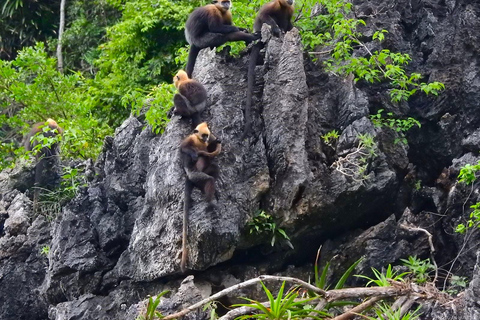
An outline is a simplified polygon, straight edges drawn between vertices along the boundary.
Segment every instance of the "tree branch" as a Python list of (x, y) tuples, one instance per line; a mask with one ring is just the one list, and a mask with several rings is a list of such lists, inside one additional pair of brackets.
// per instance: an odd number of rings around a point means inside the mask
[(229, 294), (243, 288), (265, 281), (284, 281), (294, 283), (303, 287), (309, 290), (313, 291), (321, 296), (325, 296), (326, 291), (318, 288), (306, 282), (296, 278), (277, 276), (263, 275), (256, 278), (252, 279), (246, 281), (225, 289), (217, 293), (190, 306), (185, 309), (173, 314), (164, 317), (163, 320), (174, 319), (185, 315), (192, 311), (197, 309), (201, 307), (207, 303)]

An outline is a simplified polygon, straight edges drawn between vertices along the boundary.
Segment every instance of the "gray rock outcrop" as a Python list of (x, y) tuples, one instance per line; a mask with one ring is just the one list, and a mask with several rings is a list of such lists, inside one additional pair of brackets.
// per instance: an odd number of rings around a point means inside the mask
[[(169, 313), (207, 294), (263, 273), (280, 273), (310, 278), (318, 247), (323, 244), (321, 262), (331, 261), (336, 270), (329, 276), (332, 280), (361, 255), (365, 256), (358, 273), (392, 264), (413, 254), (426, 259), (431, 254), (426, 235), (401, 229), (406, 222), (427, 229), (433, 235), (437, 264), (448, 266), (455, 275), (474, 276), (465, 296), (467, 311), (457, 319), (473, 319), (478, 312), (478, 265), (476, 253), (479, 241), (478, 231), (467, 237), (453, 233), (453, 228), (468, 217), (468, 206), (479, 201), (478, 182), (469, 187), (455, 180), (462, 165), (477, 163), (480, 146), (479, 87), (480, 5), (469, 1), (425, 2), (375, 0), (370, 2), (354, 1), (356, 15), (365, 19), (368, 27), (362, 31), (367, 37), (382, 27), (390, 31), (383, 47), (409, 54), (413, 58), (408, 71), (422, 72), (428, 81), (442, 81), (448, 89), (437, 98), (417, 94), (407, 103), (392, 103), (383, 84), (369, 85), (333, 75), (305, 55), (296, 28), (280, 39), (271, 38), (264, 50), (264, 64), (256, 67), (256, 83), (254, 94), (252, 134), (245, 140), (240, 139), (244, 123), (242, 111), (245, 103), (248, 54), (234, 60), (206, 49), (199, 54), (194, 75), (206, 88), (209, 95), (208, 107), (202, 116), (223, 143), (222, 152), (216, 160), (221, 169), (217, 183), (218, 195), (214, 210), (207, 210), (201, 193), (195, 189), (189, 224), (187, 269), (196, 277), (184, 279), (179, 267), (181, 244), (184, 174), (179, 162), (178, 145), (190, 131), (190, 123), (175, 116), (161, 135), (153, 135), (141, 117), (130, 117), (116, 131), (114, 137), (105, 138), (104, 148), (94, 167), (95, 176), (51, 223), (32, 213), (30, 201), (20, 186), (23, 174), (0, 173), (0, 319), (134, 319), (145, 305), (143, 299), (167, 289), (172, 290), (172, 297), (161, 302), (162, 310)], [(376, 128), (368, 116), (383, 108), (400, 117), (412, 116), (423, 124), (407, 132), (408, 144), (394, 143), (399, 134), (387, 128)], [(260, 209), (272, 215), (277, 223), (290, 236), (294, 249), (289, 249), (277, 235), (276, 246), (270, 246), (272, 234), (250, 236), (247, 223)], [(334, 145), (326, 144), (321, 137), (335, 128), (341, 135)], [(367, 134), (376, 142), (369, 152), (360, 148), (361, 136)], [(446, 319), (449, 311), (433, 310), (432, 319)], [(47, 244), (49, 248), (48, 258), (40, 250)], [(191, 319), (201, 319), (206, 315), (200, 312)]]

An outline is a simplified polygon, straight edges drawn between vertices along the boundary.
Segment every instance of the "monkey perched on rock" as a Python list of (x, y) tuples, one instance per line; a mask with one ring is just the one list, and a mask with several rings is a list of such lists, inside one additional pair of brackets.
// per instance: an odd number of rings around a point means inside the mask
[(209, 47), (211, 48), (220, 46), (230, 41), (243, 41), (249, 43), (259, 38), (259, 36), (247, 33), (245, 29), (241, 29), (232, 25), (232, 16), (230, 11), (231, 3), (229, 0), (213, 0), (211, 4), (195, 9), (188, 18), (185, 27), (185, 34), (187, 42), (190, 44), (190, 48), (186, 70), (188, 77), (192, 77), (193, 72), (196, 59), (201, 49)]
[(219, 169), (216, 164), (212, 163), (212, 159), (220, 153), (221, 149), (221, 142), (210, 131), (206, 122), (203, 122), (196, 127), (193, 133), (183, 140), (180, 146), (180, 156), (186, 175), (184, 202), (183, 233), (182, 244), (181, 270), (184, 272), (188, 254), (187, 250), (188, 218), (191, 205), (191, 194), (194, 187), (199, 188), (205, 195), (207, 202), (211, 204), (215, 195), (215, 182), (219, 174)]
[[(294, 10), (293, 6), (294, 0), (274, 0), (262, 6), (257, 15), (254, 24), (254, 34), (259, 36), (261, 32), (262, 26), (265, 23), (271, 26), (271, 31), (274, 36), (279, 37), (282, 31), (285, 32), (290, 31), (293, 27), (291, 20)], [(251, 128), (251, 111), (253, 88), (255, 77), (255, 68), (260, 51), (263, 47), (263, 43), (260, 41), (253, 46), (249, 59), (247, 89), (247, 98), (245, 110), (245, 126), (242, 139), (246, 137), (249, 133)]]
[(205, 109), (207, 97), (207, 93), (203, 85), (199, 82), (193, 79), (190, 79), (185, 71), (181, 70), (173, 77), (175, 87), (177, 88), (178, 92), (174, 97), (174, 107), (169, 112), (169, 117), (173, 114), (181, 115), (183, 117), (190, 117), (192, 120), (192, 127), (195, 128), (200, 122), (200, 113)]
[(37, 209), (37, 205), (39, 194), (39, 189), (49, 187), (58, 184), (59, 174), (54, 171), (58, 165), (59, 157), (59, 143), (55, 142), (50, 146), (46, 146), (37, 151), (35, 147), (40, 144), (34, 137), (40, 134), (47, 138), (51, 138), (63, 134), (63, 129), (54, 120), (49, 118), (44, 122), (39, 122), (34, 124), (28, 134), (26, 135), (24, 144), (26, 151), (36, 151), (35, 156), (36, 160), (35, 175), (33, 207), (35, 212)]

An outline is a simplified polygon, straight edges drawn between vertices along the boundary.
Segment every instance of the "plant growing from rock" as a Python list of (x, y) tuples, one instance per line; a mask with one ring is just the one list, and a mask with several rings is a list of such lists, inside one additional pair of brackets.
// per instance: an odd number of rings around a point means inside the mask
[[(245, 315), (235, 318), (239, 320), (254, 318), (257, 319), (273, 320), (292, 319), (302, 319), (307, 317), (313, 311), (318, 314), (329, 316), (326, 313), (309, 308), (305, 308), (307, 302), (312, 300), (314, 298), (298, 300), (298, 288), (294, 288), (288, 291), (284, 297), (285, 281), (284, 281), (279, 290), (276, 297), (274, 297), (268, 288), (261, 282), (262, 287), (269, 301), (265, 304), (261, 302), (246, 298), (243, 298), (251, 303), (247, 304), (237, 304), (232, 307), (247, 307), (255, 309), (259, 311), (253, 315)], [(317, 319), (319, 318), (315, 317), (313, 318)]]
[(403, 265), (410, 269), (414, 281), (419, 284), (423, 284), (430, 280), (429, 272), (435, 270), (435, 266), (430, 263), (430, 259), (423, 260), (419, 259), (415, 256), (409, 256), (409, 259), (400, 259), (403, 263)]
[(52, 221), (61, 211), (61, 207), (77, 195), (81, 187), (86, 186), (86, 179), (81, 169), (67, 166), (62, 168), (63, 173), (61, 177), (60, 187), (50, 190), (41, 188), (42, 192), (38, 204), (38, 211), (41, 215), (45, 216), (48, 221)]
[(357, 136), (358, 140), (358, 145), (354, 151), (343, 157), (341, 157), (333, 163), (331, 167), (343, 174), (353, 179), (354, 181), (361, 182), (367, 179), (367, 173), (369, 165), (377, 156), (376, 152), (378, 148), (377, 144), (374, 140), (373, 136), (369, 134), (360, 134)]
[(149, 296), (148, 301), (146, 307), (144, 311), (144, 314), (137, 317), (136, 320), (152, 320), (159, 319), (163, 318), (163, 315), (157, 309), (158, 306), (161, 300), (161, 297), (169, 292), (170, 291), (166, 290), (154, 297)]
[(393, 112), (388, 112), (385, 118), (382, 115), (383, 109), (379, 109), (376, 115), (371, 115), (370, 118), (375, 126), (380, 128), (381, 127), (386, 127), (391, 129), (398, 133), (400, 137), (395, 139), (394, 142), (396, 144), (400, 142), (406, 145), (408, 142), (404, 134), (414, 126), (418, 126), (420, 129), (421, 125), (420, 122), (412, 117), (408, 117), (407, 119), (400, 119), (393, 117)]
[(413, 320), (418, 319), (420, 315), (419, 311), (420, 307), (412, 311), (409, 311), (403, 314), (400, 308), (393, 310), (392, 307), (386, 304), (378, 304), (374, 309), (375, 314), (376, 312), (376, 317), (372, 317), (368, 316), (367, 319), (372, 320)]
[(272, 216), (266, 213), (262, 209), (248, 222), (247, 226), (249, 230), (249, 234), (264, 235), (271, 237), (270, 243), (273, 248), (279, 236), (290, 248), (294, 248), (287, 234), (283, 229), (278, 227)]
[(333, 148), (334, 148), (334, 144), (338, 141), (339, 135), (338, 131), (337, 130), (334, 130), (330, 131), (324, 135), (321, 136), (325, 144)]
[(42, 247), (40, 251), (40, 254), (47, 256), (48, 256), (48, 255), (50, 251), (50, 246), (48, 245), (46, 245)]
[[(456, 226), (455, 232), (463, 234), (468, 230), (474, 228), (480, 228), (480, 201), (470, 206), (471, 209), (473, 209), (469, 216), (469, 218), (465, 224), (463, 223)], [(467, 164), (461, 168), (458, 177), (458, 181), (467, 185), (472, 185), (473, 189), (473, 184), (477, 179), (477, 175), (480, 170), (480, 161), (478, 161), (477, 164), (471, 165), (472, 164)]]
[[(398, 308), (385, 306), (382, 313), (395, 316), (398, 309), (402, 310), (400, 320), (415, 319), (416, 311), (410, 312), (414, 303), (421, 303), (428, 301), (435, 303), (441, 301), (446, 308), (455, 308), (451, 304), (452, 298), (429, 286), (423, 286), (413, 283), (390, 280), (388, 286), (382, 287), (351, 288), (324, 290), (306, 282), (296, 278), (280, 276), (262, 275), (227, 288), (189, 306), (181, 311), (165, 316), (164, 320), (176, 319), (202, 307), (210, 302), (214, 301), (250, 286), (261, 283), (267, 295), (268, 301), (263, 302), (251, 300), (251, 304), (243, 304), (231, 310), (218, 320), (229, 320), (238, 318), (267, 319), (317, 318), (334, 317), (324, 311), (324, 307), (329, 303), (356, 300), (364, 301), (350, 309), (342, 309), (334, 308), (335, 314), (334, 320), (349, 319), (359, 315), (367, 318), (371, 315), (368, 310), (378, 303), (392, 299), (396, 300), (395, 304)], [(271, 291), (266, 288), (265, 282), (283, 282), (282, 289), (287, 282), (293, 284), (295, 289), (283, 295), (284, 289), (274, 297)], [(298, 304), (302, 299), (297, 300), (301, 291), (315, 294), (308, 299), (303, 299), (303, 305)], [(383, 319), (397, 319), (385, 317)], [(383, 320), (375, 317), (373, 319)]]
[(411, 272), (405, 272), (398, 274), (392, 267), (390, 263), (385, 271), (386, 272), (381, 272), (375, 268), (371, 268), (374, 274), (374, 278), (369, 277), (364, 275), (355, 275), (356, 277), (363, 278), (369, 280), (366, 285), (374, 284), (380, 287), (386, 287), (391, 286), (391, 281), (403, 281), (405, 275), (409, 274)]
[[(386, 49), (371, 51), (364, 41), (367, 37), (359, 31), (359, 26), (367, 26), (364, 20), (354, 18), (352, 11), (352, 4), (345, 0), (322, 0), (318, 1), (304, 0), (305, 11), (297, 23), (298, 27), (302, 30), (302, 41), (310, 51), (320, 45), (327, 50), (320, 52), (310, 52), (316, 56), (327, 54), (332, 57), (324, 62), (328, 70), (333, 73), (342, 76), (353, 75), (355, 81), (363, 80), (369, 83), (388, 81), (390, 88), (390, 97), (393, 102), (405, 101), (419, 90), (427, 94), (438, 95), (440, 91), (444, 89), (444, 85), (439, 82), (426, 83), (421, 81), (423, 76), (418, 73), (407, 73), (405, 68), (411, 59), (408, 54), (396, 53)], [(370, 39), (380, 45), (388, 31), (383, 29), (375, 32)]]

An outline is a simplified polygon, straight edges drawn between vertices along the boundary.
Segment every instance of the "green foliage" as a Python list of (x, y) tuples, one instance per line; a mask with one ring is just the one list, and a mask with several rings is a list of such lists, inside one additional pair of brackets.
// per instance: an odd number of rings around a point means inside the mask
[[(463, 234), (468, 230), (472, 228), (480, 228), (480, 202), (475, 203), (469, 207), (474, 210), (470, 213), (469, 220), (467, 220), (466, 224), (460, 224), (456, 226), (455, 232)], [(462, 167), (458, 176), (458, 181), (470, 185), (474, 183), (477, 179), (477, 174), (480, 169), (480, 160), (475, 165), (467, 164), (463, 167)]]
[(339, 136), (339, 134), (337, 130), (334, 130), (330, 131), (324, 135), (321, 136), (322, 140), (323, 138), (324, 143), (332, 147), (333, 147), (334, 143), (338, 140)]
[[(180, 6), (176, 0), (132, 0), (125, 3), (121, 19), (118, 23), (107, 29), (108, 41), (99, 47), (99, 58), (94, 62), (98, 71), (94, 79), (91, 83), (91, 92), (103, 107), (104, 112), (111, 112), (112, 107), (116, 112), (123, 114), (121, 107), (123, 96), (138, 97), (141, 102), (145, 97), (134, 92), (156, 85), (161, 82), (171, 83), (172, 76), (181, 66), (175, 60), (177, 49), (185, 45), (184, 32), (185, 21), (189, 14), (201, 2), (197, 1), (182, 2)], [(129, 109), (122, 109), (127, 111), (124, 115), (128, 115)]]
[[(56, 120), (65, 131), (63, 135), (62, 156), (69, 158), (95, 158), (101, 148), (104, 136), (112, 132), (112, 128), (95, 114), (96, 105), (95, 99), (90, 96), (84, 82), (84, 78), (78, 73), (65, 75), (57, 71), (55, 59), (48, 57), (43, 44), (39, 43), (34, 47), (28, 47), (18, 53), (17, 58), (13, 61), (0, 61), (0, 108), (3, 112), (0, 116), (0, 127), (8, 129), (0, 136), (2, 147), (0, 156), (5, 159), (12, 159), (12, 155), (17, 155), (21, 153), (19, 147), (7, 139), (11, 137), (28, 131), (32, 123), (52, 118)], [(40, 134), (36, 139), (41, 139), (41, 143), (37, 148), (50, 145), (55, 142), (52, 138), (47, 139)]]
[(31, 152), (33, 155), (37, 155), (41, 154), (41, 150), (45, 148), (51, 149), (55, 147), (55, 145), (61, 142), (61, 137), (57, 129), (52, 129), (47, 125), (43, 125), (38, 128), (42, 130), (38, 132), (31, 138), (30, 143), (34, 146)]
[[(320, 288), (324, 290), (328, 290), (330, 286), (326, 284), (326, 277), (330, 266), (330, 262), (327, 262), (320, 275), (319, 274), (318, 266), (316, 261), (314, 268), (315, 278), (315, 285), (319, 288)], [(346, 281), (347, 281), (351, 274), (359, 263), (364, 259), (362, 258), (361, 258), (356, 261), (344, 272), (339, 280), (335, 285), (334, 289), (340, 289), (344, 287)]]
[(429, 271), (436, 269), (434, 265), (430, 263), (430, 259), (421, 260), (414, 256), (409, 256), (409, 259), (401, 259), (403, 265), (409, 268), (414, 278), (414, 281), (419, 284), (423, 284), (430, 280), (430, 278), (428, 275)]
[(457, 275), (452, 275), (450, 279), (450, 285), (448, 289), (446, 290), (448, 294), (453, 295), (458, 294), (458, 292), (463, 291), (467, 286), (468, 282), (466, 277), (456, 276)]
[(164, 317), (160, 312), (156, 310), (161, 300), (161, 297), (169, 292), (170, 291), (166, 290), (157, 295), (154, 300), (154, 297), (149, 297), (146, 310), (145, 309), (145, 314), (137, 317), (136, 320), (151, 320), (160, 319)]
[(210, 310), (210, 320), (216, 320), (219, 318), (217, 313), (216, 311), (218, 307), (217, 304), (218, 303), (214, 301), (210, 301), (203, 307), (203, 311)]
[(152, 131), (158, 134), (163, 132), (169, 120), (167, 117), (168, 112), (173, 106), (173, 98), (176, 92), (175, 86), (172, 84), (163, 83), (153, 88), (148, 95), (144, 96), (141, 92), (136, 91), (129, 95), (124, 97), (122, 102), (125, 104), (131, 104), (133, 114), (139, 115), (144, 107), (148, 105), (149, 107), (145, 114), (146, 121), (151, 127)]
[(16, 0), (2, 0), (0, 3), (0, 59), (9, 60), (14, 59), (18, 50), (25, 46), (29, 46), (33, 45), (38, 41), (45, 41), (51, 36), (55, 37), (58, 30), (59, 5), (60, 1), (17, 0)]
[(289, 247), (293, 249), (293, 245), (291, 244), (290, 239), (284, 230), (278, 227), (274, 220), (272, 216), (266, 213), (261, 209), (247, 224), (250, 234), (262, 235), (266, 235), (271, 237), (271, 246), (275, 245), (277, 237), (280, 237)]
[(348, 154), (344, 157), (341, 157), (336, 161), (331, 166), (344, 175), (350, 177), (356, 181), (362, 181), (368, 178), (366, 173), (370, 163), (377, 157), (376, 152), (378, 148), (373, 136), (367, 133), (365, 134), (359, 134), (357, 137), (358, 141), (358, 145), (356, 150)]
[(390, 284), (389, 280), (400, 281), (402, 281), (405, 275), (409, 274), (411, 272), (406, 272), (398, 274), (397, 273), (397, 272), (393, 270), (392, 266), (389, 264), (385, 272), (386, 273), (381, 272), (374, 268), (373, 267), (371, 268), (374, 274), (374, 278), (372, 278), (362, 275), (355, 275), (356, 277), (363, 278), (369, 280), (369, 282), (367, 282), (366, 286), (369, 286), (370, 284), (374, 284), (380, 287), (383, 287), (390, 286)]
[(420, 191), (422, 187), (422, 181), (418, 179), (418, 180), (415, 181), (414, 187), (416, 191)]
[[(301, 300), (295, 300), (298, 296), (298, 291), (294, 289), (289, 291), (283, 296), (285, 285), (284, 281), (276, 297), (274, 297), (268, 288), (261, 282), (263, 288), (267, 296), (270, 307), (264, 306), (261, 302), (246, 298), (243, 298), (251, 303), (247, 304), (237, 304), (232, 306), (237, 307), (244, 306), (256, 309), (260, 312), (254, 315), (246, 315), (235, 318), (239, 320), (244, 319), (267, 319), (271, 320), (292, 319), (302, 319), (308, 316), (312, 312), (323, 315), (328, 315), (322, 312), (317, 311), (312, 308), (305, 308), (307, 302), (314, 299), (313, 298)], [(318, 319), (318, 317), (313, 316), (314, 319)]]
[(473, 210), (470, 214), (470, 219), (465, 223), (467, 224), (460, 224), (456, 227), (455, 232), (462, 234), (464, 234), (467, 230), (476, 227), (474, 228), (479, 228), (480, 226), (480, 202), (477, 202), (477, 203), (470, 206), (471, 210), (472, 208)]
[[(367, 45), (362, 41), (365, 37), (358, 29), (359, 26), (366, 26), (365, 22), (361, 19), (349, 18), (352, 8), (352, 4), (345, 0), (319, 0), (317, 6), (314, 0), (303, 0), (305, 7), (297, 24), (301, 31), (302, 39), (306, 48), (311, 51), (320, 45), (328, 50), (317, 54), (329, 53), (331, 57), (325, 63), (328, 70), (339, 75), (346, 76), (353, 73), (356, 81), (363, 80), (369, 83), (388, 81), (390, 85), (390, 98), (395, 102), (406, 100), (417, 91), (420, 90), (428, 94), (438, 95), (440, 91), (444, 89), (444, 85), (439, 82), (426, 83), (421, 81), (422, 75), (418, 73), (408, 74), (405, 68), (411, 59), (408, 54), (396, 53), (386, 49), (371, 51)], [(382, 29), (373, 33), (372, 40), (380, 46), (388, 31)], [(354, 48), (363, 52), (363, 56), (354, 53)]]
[[(73, 69), (88, 73), (94, 73), (94, 62), (99, 56), (100, 51), (99, 46), (103, 41), (106, 41), (106, 28), (112, 26), (119, 18), (121, 14), (120, 8), (109, 3), (105, 0), (75, 0), (71, 1), (67, 1), (66, 19), (67, 23), (62, 39), (62, 43), (64, 62), (64, 69)], [(52, 47), (56, 46), (57, 38), (51, 42)]]
[(46, 217), (48, 221), (52, 221), (61, 211), (61, 207), (76, 196), (78, 193), (80, 188), (87, 185), (85, 177), (82, 171), (77, 168), (67, 167), (62, 168), (63, 173), (61, 179), (60, 186), (53, 190), (41, 189), (40, 198), (37, 210), (40, 214)]
[(387, 113), (388, 118), (383, 118), (382, 113), (385, 109), (379, 109), (376, 115), (371, 115), (370, 118), (376, 127), (387, 127), (399, 133), (400, 138), (395, 139), (394, 144), (400, 142), (404, 144), (409, 144), (405, 136), (405, 132), (409, 130), (414, 126), (418, 126), (420, 129), (421, 125), (420, 122), (410, 116), (406, 119), (400, 119), (394, 118), (392, 112)]
[(421, 307), (418, 307), (416, 310), (407, 312), (402, 317), (402, 312), (401, 308), (394, 310), (387, 304), (378, 304), (374, 310), (377, 316), (378, 317), (366, 317), (367, 319), (374, 320), (413, 320), (418, 319), (420, 315), (419, 311)]
[(466, 184), (469, 185), (476, 181), (477, 177), (477, 174), (480, 169), (480, 161), (478, 161), (477, 164), (471, 165), (472, 164), (467, 164), (463, 167), (461, 169), (458, 176), (458, 181)]
[(42, 247), (40, 251), (40, 254), (47, 256), (48, 256), (48, 255), (50, 251), (50, 246), (48, 245), (46, 245)]

